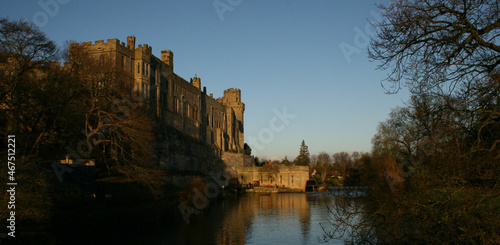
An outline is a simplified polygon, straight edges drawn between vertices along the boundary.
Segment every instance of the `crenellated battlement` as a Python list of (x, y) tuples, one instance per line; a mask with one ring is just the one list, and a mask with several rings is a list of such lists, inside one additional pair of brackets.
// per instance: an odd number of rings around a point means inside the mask
[(241, 93), (241, 90), (237, 88), (231, 88), (224, 90), (224, 93)]
[(141, 44), (139, 45), (138, 45), (137, 49), (142, 49), (143, 53), (148, 54), (146, 55), (151, 55), (152, 53), (152, 47), (147, 44)]
[(225, 101), (229, 103), (230, 102), (241, 102), (241, 90), (236, 88), (230, 88), (225, 90), (224, 91), (224, 97)]
[(126, 44), (124, 42), (120, 42), (119, 39), (107, 39), (106, 42), (103, 40), (97, 40), (93, 42), (89, 41), (90, 42), (75, 43), (70, 44), (70, 47), (90, 47), (109, 46), (107, 45), (125, 48), (127, 48)]

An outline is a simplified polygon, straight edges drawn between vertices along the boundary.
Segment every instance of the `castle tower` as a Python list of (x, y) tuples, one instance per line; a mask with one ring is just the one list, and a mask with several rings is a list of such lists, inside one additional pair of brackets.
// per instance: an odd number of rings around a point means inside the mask
[(231, 88), (224, 91), (224, 95), (222, 101), (224, 105), (228, 107), (228, 113), (234, 114), (234, 120), (231, 120), (234, 126), (235, 131), (230, 133), (231, 140), (236, 147), (240, 150), (244, 149), (244, 118), (243, 118), (245, 107), (244, 103), (241, 102), (241, 91), (242, 90), (238, 89)]
[(161, 53), (161, 61), (167, 64), (172, 70), (173, 72), (173, 52), (169, 50), (162, 50)]
[(135, 36), (128, 36), (127, 39), (127, 48), (131, 49), (135, 49), (135, 44), (136, 40)]

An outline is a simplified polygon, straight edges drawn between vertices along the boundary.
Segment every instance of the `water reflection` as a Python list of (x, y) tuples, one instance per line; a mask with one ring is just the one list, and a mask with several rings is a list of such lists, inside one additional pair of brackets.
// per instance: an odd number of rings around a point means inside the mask
[[(159, 240), (141, 244), (241, 244), (319, 244), (318, 239), (323, 233), (320, 223), (326, 224), (328, 215), (327, 204), (333, 197), (320, 193), (291, 193), (289, 194), (272, 194), (268, 196), (260, 196), (256, 194), (248, 194), (239, 198), (229, 199), (216, 204), (206, 212), (198, 215), (188, 226), (182, 220), (174, 221), (170, 224), (161, 228), (162, 232), (155, 235)], [(343, 244), (339, 240), (338, 244)]]

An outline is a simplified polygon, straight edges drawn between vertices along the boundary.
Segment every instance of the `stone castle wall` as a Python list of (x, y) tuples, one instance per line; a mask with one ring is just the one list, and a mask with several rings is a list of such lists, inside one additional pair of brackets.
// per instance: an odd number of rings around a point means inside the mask
[(246, 184), (250, 183), (251, 184), (257, 183), (261, 186), (271, 185), (272, 186), (278, 185), (280, 187), (295, 189), (299, 189), (305, 192), (305, 187), (306, 183), (309, 178), (309, 166), (278, 166), (277, 171), (264, 171), (267, 170), (263, 167), (240, 167), (236, 168), (239, 183)]
[(77, 49), (84, 50), (99, 60), (105, 60), (114, 65), (119, 70), (131, 77), (134, 92), (145, 102), (156, 110), (156, 114), (161, 123), (174, 128), (209, 145), (214, 145), (223, 151), (234, 150), (238, 151), (244, 149), (243, 115), (244, 111), (244, 105), (241, 101), (241, 92), (238, 88), (225, 90), (222, 98), (214, 99), (212, 95), (208, 95), (205, 87), (201, 88), (201, 78), (193, 77), (190, 82), (175, 74), (173, 68), (173, 52), (169, 50), (162, 50), (160, 59), (152, 54), (152, 47), (146, 44), (135, 46), (135, 37), (127, 37), (127, 45), (117, 39), (100, 40), (93, 42), (85, 42), (81, 44), (72, 44), (70, 48), (70, 57), (72, 51)]
[(222, 157), (223, 162), (224, 160), (225, 166), (225, 171), (229, 173), (232, 176), (237, 176), (237, 169), (241, 167), (252, 167), (254, 164), (254, 158), (251, 156), (240, 153), (223, 152)]
[[(84, 51), (93, 57), (98, 62), (110, 64), (125, 77), (129, 79), (134, 93), (154, 110), (158, 121), (163, 130), (157, 146), (157, 159), (161, 167), (175, 172), (207, 175), (211, 171), (219, 171), (226, 168), (221, 159), (222, 153), (230, 150), (239, 151), (244, 149), (244, 131), (243, 116), (245, 107), (241, 100), (241, 90), (232, 88), (224, 91), (224, 97), (215, 99), (212, 95), (208, 95), (205, 87), (202, 87), (201, 78), (193, 77), (188, 81), (174, 73), (174, 56), (171, 50), (162, 50), (159, 58), (152, 54), (152, 47), (146, 44), (136, 46), (136, 40), (133, 36), (127, 38), (127, 44), (116, 39), (101, 40), (93, 42), (78, 43), (70, 45), (70, 60), (73, 52)], [(241, 157), (242, 162), (231, 161), (228, 169), (232, 174), (236, 166), (243, 166), (245, 159)]]

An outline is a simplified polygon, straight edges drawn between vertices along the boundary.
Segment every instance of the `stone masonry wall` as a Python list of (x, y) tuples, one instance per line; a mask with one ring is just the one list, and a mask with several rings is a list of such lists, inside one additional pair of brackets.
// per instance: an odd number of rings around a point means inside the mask
[(238, 179), (240, 183), (246, 184), (250, 183), (251, 184), (258, 182), (259, 185), (264, 186), (269, 185), (273, 186), (277, 185), (281, 187), (289, 188), (294, 189), (299, 189), (305, 192), (305, 187), (306, 183), (309, 178), (309, 166), (280, 166), (279, 171), (275, 172), (266, 172), (263, 167), (238, 167), (237, 170)]
[(225, 171), (229, 173), (232, 177), (237, 177), (237, 168), (242, 167), (252, 167), (254, 163), (254, 158), (251, 156), (246, 155), (241, 153), (237, 153), (225, 152), (222, 155), (222, 160), (224, 161), (225, 165)]
[(221, 151), (217, 148), (201, 142), (192, 137), (188, 136), (173, 128), (167, 127), (161, 136), (156, 148), (157, 160), (160, 164), (160, 168), (166, 169), (171, 173), (166, 179), (167, 182), (183, 188), (187, 181), (188, 181), (194, 177), (206, 177), (211, 172), (218, 174), (224, 170), (223, 163), (219, 156)]

